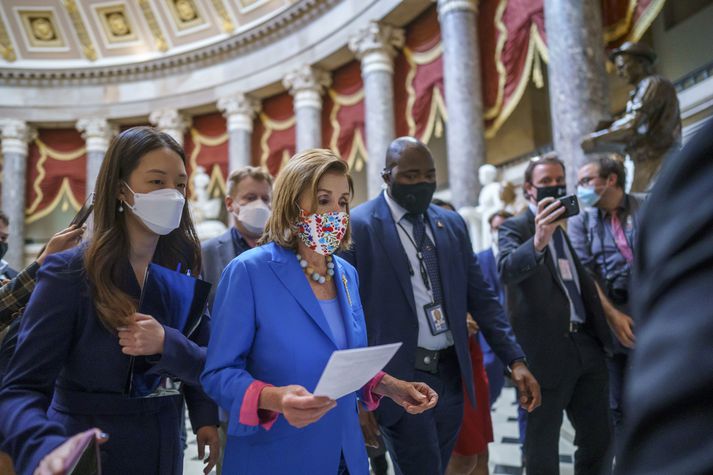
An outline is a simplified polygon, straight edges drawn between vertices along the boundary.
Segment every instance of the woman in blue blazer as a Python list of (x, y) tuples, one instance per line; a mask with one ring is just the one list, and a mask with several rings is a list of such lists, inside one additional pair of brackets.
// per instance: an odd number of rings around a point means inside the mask
[[(209, 329), (206, 317), (189, 339), (178, 330), (161, 324), (151, 316), (137, 313), (146, 270), (151, 261), (174, 270), (179, 265), (198, 274), (200, 267), (200, 250), (184, 198), (187, 179), (183, 149), (169, 136), (146, 127), (128, 129), (113, 140), (97, 178), (93, 234), (87, 245), (48, 257), (38, 274), (37, 284), (22, 319), (17, 345), (0, 390), (0, 445), (13, 459), (19, 475), (64, 473), (67, 455), (78, 441), (73, 435), (96, 427), (110, 436), (100, 449), (104, 475), (170, 475), (182, 473), (181, 416), (184, 395), (200, 446), (211, 445), (211, 465), (218, 457), (217, 408), (201, 389), (198, 379), (203, 368)], [(181, 379), (184, 383), (183, 393), (163, 397), (131, 398), (125, 394), (131, 357), (145, 357), (151, 374)]]
[(347, 164), (328, 150), (309, 150), (292, 158), (281, 171), (274, 188), (272, 213), (263, 239), (264, 245), (244, 253), (232, 261), (222, 274), (213, 309), (213, 329), (202, 379), (205, 390), (229, 414), (227, 443), (223, 471), (229, 475), (279, 474), (332, 475), (343, 474), (368, 475), (368, 462), (357, 414), (357, 399), (368, 409), (375, 409), (381, 396), (389, 396), (413, 415), (434, 407), (437, 401), (436, 393), (424, 383), (408, 383), (381, 373), (357, 393), (349, 394), (336, 401), (310, 394), (333, 351), (367, 346), (364, 317), (358, 291), (358, 277), (353, 267), (333, 253), (349, 246), (349, 202), (353, 192)]

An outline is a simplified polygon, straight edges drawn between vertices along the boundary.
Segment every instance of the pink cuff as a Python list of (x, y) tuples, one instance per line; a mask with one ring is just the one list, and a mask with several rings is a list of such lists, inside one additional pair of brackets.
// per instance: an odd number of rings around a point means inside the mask
[(372, 411), (378, 408), (380, 401), (383, 396), (379, 395), (374, 392), (375, 388), (379, 385), (386, 373), (381, 370), (377, 375), (368, 382), (363, 388), (361, 401), (367, 411)]
[(262, 391), (265, 387), (273, 387), (273, 385), (261, 381), (255, 380), (247, 389), (245, 393), (240, 411), (239, 420), (240, 424), (251, 426), (256, 426), (260, 425), (264, 430), (269, 430), (277, 420), (279, 413), (271, 411), (259, 409), (259, 398)]

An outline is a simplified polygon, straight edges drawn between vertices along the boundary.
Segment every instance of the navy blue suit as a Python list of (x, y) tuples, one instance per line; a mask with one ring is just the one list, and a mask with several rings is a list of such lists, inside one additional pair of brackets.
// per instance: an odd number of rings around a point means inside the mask
[[(122, 353), (117, 336), (106, 329), (98, 318), (84, 270), (82, 247), (49, 256), (38, 274), (37, 285), (24, 312), (15, 351), (0, 389), (0, 448), (12, 456), (19, 475), (32, 474), (43, 457), (65, 441), (68, 436), (97, 426), (110, 435), (110, 440), (101, 446), (103, 474), (168, 475), (182, 472), (182, 447), (179, 440), (182, 405), (182, 396), (134, 399), (123, 396), (131, 358)], [(204, 318), (190, 340), (174, 329), (165, 326), (164, 352), (150, 371), (179, 378), (186, 383), (184, 392), (193, 428), (218, 424), (217, 406), (205, 395), (199, 384), (209, 335), (209, 318)], [(127, 259), (119, 270), (122, 280), (121, 290), (138, 300), (140, 289)]]
[[(414, 363), (418, 338), (418, 319), (423, 317), (423, 310), (415, 307), (407, 256), (399, 238), (394, 220), (384, 196), (380, 196), (352, 210), (351, 217), (353, 247), (343, 257), (356, 267), (360, 278), (360, 287), (370, 345), (403, 342), (402, 347), (384, 370), (400, 379), (408, 380), (421, 379), (426, 373), (415, 371)], [(499, 357), (508, 363), (524, 356), (508, 323), (501, 305), (484, 279), (471, 245), (465, 222), (457, 213), (431, 205), (427, 212), (439, 263), (445, 313), (452, 333), (460, 375), (471, 402), (475, 406), (474, 389), (466, 323), (467, 312), (471, 313)], [(395, 426), (404, 415), (404, 410), (390, 400), (383, 400), (377, 412), (379, 422), (383, 427)], [(413, 440), (403, 442), (424, 449), (414, 456), (426, 459), (432, 454), (424, 445), (428, 443), (426, 434), (413, 433), (405, 435)], [(438, 434), (438, 439), (449, 438), (452, 434)], [(424, 460), (422, 467), (428, 467), (429, 460)], [(439, 407), (446, 404), (441, 397)], [(462, 391), (459, 395), (462, 409)], [(421, 463), (412, 459), (413, 464)]]

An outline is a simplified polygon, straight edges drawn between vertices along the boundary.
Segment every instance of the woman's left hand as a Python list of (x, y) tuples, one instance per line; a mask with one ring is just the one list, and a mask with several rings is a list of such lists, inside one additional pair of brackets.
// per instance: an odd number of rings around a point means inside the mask
[(119, 342), (122, 348), (122, 353), (132, 356), (147, 356), (151, 355), (162, 354), (164, 350), (165, 331), (163, 327), (159, 322), (149, 315), (139, 313), (135, 313), (130, 318), (132, 323), (125, 327), (118, 328), (118, 332)]
[(438, 399), (437, 393), (425, 383), (417, 382), (407, 382), (393, 377), (387, 374), (383, 378), (374, 391), (378, 394), (388, 397), (401, 406), (410, 414), (419, 414), (436, 406)]
[[(197, 434), (198, 456), (206, 465), (203, 471), (205, 475), (209, 474), (218, 462), (220, 453), (220, 441), (218, 431), (215, 426), (204, 426), (198, 429)], [(204, 459), (205, 455), (205, 448), (206, 444), (209, 448), (209, 453), (208, 457)]]

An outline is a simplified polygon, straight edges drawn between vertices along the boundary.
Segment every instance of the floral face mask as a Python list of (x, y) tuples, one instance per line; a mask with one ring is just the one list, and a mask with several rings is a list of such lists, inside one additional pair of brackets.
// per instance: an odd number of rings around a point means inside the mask
[(349, 221), (349, 213), (338, 211), (326, 213), (317, 213), (311, 214), (301, 209), (300, 212), (300, 220), (295, 226), (295, 230), (300, 238), (307, 247), (320, 254), (325, 256), (332, 255), (339, 247), (345, 235)]

